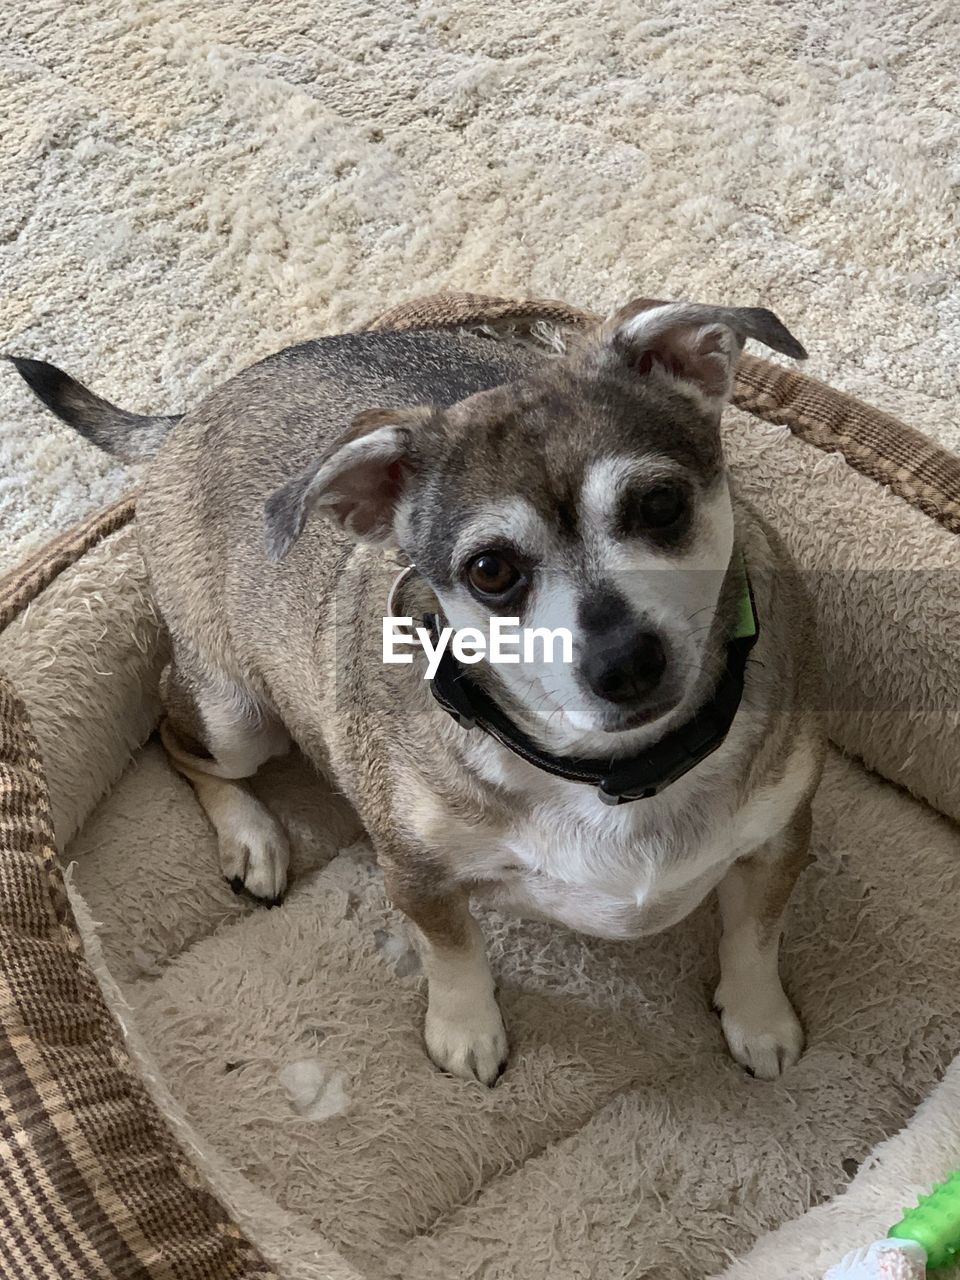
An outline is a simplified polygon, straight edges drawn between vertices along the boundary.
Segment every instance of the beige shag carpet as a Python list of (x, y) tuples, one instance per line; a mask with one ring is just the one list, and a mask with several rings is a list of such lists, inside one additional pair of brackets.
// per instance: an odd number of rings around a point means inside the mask
[[(0, 349), (53, 359), (131, 409), (173, 411), (190, 404), (230, 372), (288, 343), (359, 322), (405, 296), (445, 288), (559, 297), (601, 309), (634, 292), (772, 305), (811, 348), (813, 371), (960, 448), (960, 273), (956, 270), (960, 228), (960, 8), (951, 0), (697, 0), (659, 0), (643, 6), (599, 0), (500, 5), (476, 0), (328, 0), (129, 0), (20, 0), (0, 18)], [(130, 478), (34, 405), (11, 370), (0, 370), (0, 557), (7, 564), (91, 507), (118, 496)]]

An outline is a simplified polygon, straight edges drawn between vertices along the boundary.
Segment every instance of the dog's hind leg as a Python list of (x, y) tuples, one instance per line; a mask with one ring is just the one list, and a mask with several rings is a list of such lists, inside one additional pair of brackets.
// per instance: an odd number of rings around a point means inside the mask
[(285, 891), (289, 861), (289, 843), (280, 823), (245, 783), (267, 759), (286, 752), (291, 740), (274, 714), (249, 692), (219, 673), (199, 673), (198, 664), (188, 663), (177, 655), (164, 672), (160, 691), (165, 713), (160, 733), (171, 762), (190, 781), (217, 834), (221, 870), (236, 892), (245, 891), (271, 905), (277, 905)]

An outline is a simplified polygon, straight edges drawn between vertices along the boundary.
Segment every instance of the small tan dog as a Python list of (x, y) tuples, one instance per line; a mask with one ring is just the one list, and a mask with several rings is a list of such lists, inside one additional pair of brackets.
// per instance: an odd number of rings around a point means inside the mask
[[(244, 781), (293, 740), (352, 800), (374, 843), (392, 900), (416, 925), (429, 984), (426, 1042), (432, 1060), (448, 1072), (492, 1084), (505, 1066), (508, 1044), (471, 897), (606, 937), (627, 939), (670, 927), (717, 887), (723, 928), (716, 1002), (732, 1055), (759, 1077), (774, 1078), (800, 1055), (803, 1033), (778, 977), (782, 911), (807, 854), (811, 805), (823, 761), (814, 642), (804, 596), (778, 539), (730, 487), (718, 426), (746, 336), (797, 358), (805, 352), (770, 311), (637, 301), (563, 358), (451, 332), (364, 333), (324, 339), (286, 350), (233, 378), (182, 419), (136, 417), (101, 400), (49, 364), (14, 361), (48, 407), (104, 448), (130, 460), (156, 455), (137, 506), (140, 538), (174, 653), (163, 680), (164, 742), (217, 829), (223, 874), (238, 888), (275, 903), (285, 890), (289, 847), (281, 826)], [(569, 628), (573, 661), (465, 665), (448, 653), (429, 682), (422, 653), (406, 666), (383, 664), (383, 619), (388, 611), (483, 630), (496, 618), (518, 618), (526, 628)], [(397, 583), (397, 550), (412, 568)]]

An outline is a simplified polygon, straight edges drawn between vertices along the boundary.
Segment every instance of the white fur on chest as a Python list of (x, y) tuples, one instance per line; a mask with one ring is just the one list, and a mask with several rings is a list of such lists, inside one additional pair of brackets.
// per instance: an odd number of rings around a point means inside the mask
[(487, 738), (477, 736), (468, 746), (469, 765), (481, 776), (517, 796), (516, 817), (505, 831), (462, 824), (432, 805), (429, 839), (451, 849), (459, 877), (477, 887), (478, 895), (501, 909), (552, 919), (584, 932), (615, 938), (635, 937), (665, 929), (691, 912), (717, 884), (732, 863), (776, 835), (790, 818), (808, 782), (805, 754), (799, 752), (778, 784), (759, 788), (738, 808), (730, 763), (735, 751), (722, 747), (712, 758), (658, 796), (613, 807), (603, 804), (594, 788), (557, 779), (526, 764)]
[[(498, 754), (495, 768), (504, 784), (523, 793), (516, 820), (507, 834), (477, 859), (480, 876), (485, 862), (496, 880), (496, 867), (506, 857), (518, 870), (505, 878), (492, 893), (499, 905), (558, 919), (571, 927), (604, 936), (629, 937), (659, 931), (687, 915), (716, 883), (731, 860), (733, 816), (718, 789), (700, 795), (693, 813), (678, 793), (611, 807), (602, 803), (594, 787), (566, 782), (529, 769)], [(491, 760), (483, 771), (489, 776)]]

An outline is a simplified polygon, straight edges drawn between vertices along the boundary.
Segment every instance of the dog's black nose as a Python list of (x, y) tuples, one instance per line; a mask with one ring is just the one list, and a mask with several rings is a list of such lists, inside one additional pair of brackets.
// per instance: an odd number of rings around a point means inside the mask
[(582, 664), (583, 676), (592, 692), (602, 699), (617, 704), (639, 701), (651, 693), (659, 683), (666, 667), (666, 655), (661, 641), (654, 633), (630, 633), (595, 638)]

